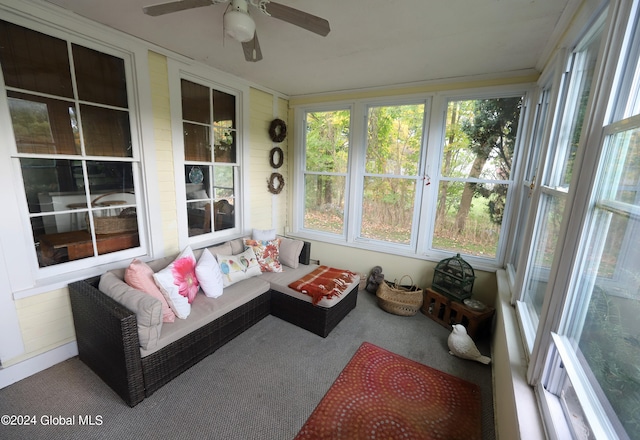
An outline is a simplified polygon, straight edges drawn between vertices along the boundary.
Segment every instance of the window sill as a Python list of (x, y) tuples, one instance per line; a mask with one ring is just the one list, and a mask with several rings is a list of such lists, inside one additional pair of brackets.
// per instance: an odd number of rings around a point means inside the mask
[(519, 327), (514, 309), (510, 302), (510, 291), (508, 283), (506, 270), (500, 269), (496, 273), (498, 291), (496, 301), (496, 324), (492, 341), (493, 374), (494, 378), (494, 400), (496, 419), (496, 430), (499, 438), (528, 439), (534, 440), (546, 438), (543, 422), (540, 413), (534, 388), (528, 384), (526, 378), (527, 362)]
[[(342, 238), (337, 238), (333, 236), (305, 231), (290, 232), (287, 236), (308, 240), (317, 241), (334, 245), (342, 246), (369, 251), (434, 262), (436, 263), (455, 254), (455, 251), (437, 250), (431, 250), (429, 254), (421, 252), (417, 252), (408, 246), (396, 245), (391, 243), (387, 244), (379, 241), (359, 239), (354, 241), (348, 241)], [(494, 259), (480, 258), (464, 254), (463, 257), (474, 269), (489, 272), (494, 272), (502, 267)]]

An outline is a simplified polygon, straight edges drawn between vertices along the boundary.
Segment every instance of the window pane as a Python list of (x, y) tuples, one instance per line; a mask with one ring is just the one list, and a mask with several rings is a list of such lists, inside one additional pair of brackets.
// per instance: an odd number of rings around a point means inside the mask
[(215, 90), (213, 90), (213, 121), (215, 125), (230, 128), (236, 128), (235, 117), (235, 96)]
[(346, 179), (341, 176), (311, 175), (305, 176), (305, 203), (304, 228), (338, 234), (342, 234), (344, 230), (344, 194)]
[(375, 174), (412, 175), (417, 175), (418, 171), (422, 140), (424, 117), (424, 104), (410, 105), (377, 107), (369, 108), (367, 122), (367, 141), (366, 172)]
[(411, 241), (415, 200), (416, 180), (402, 179), (367, 177), (364, 182), (362, 223), (360, 236), (367, 238), (410, 245)]
[(236, 163), (236, 142), (235, 137), (236, 133), (235, 130), (224, 128), (214, 128), (214, 161), (221, 163)]
[(441, 171), (443, 177), (508, 180), (510, 176), (513, 157), (522, 102), (521, 97), (479, 100), (449, 102), (447, 114), (446, 136)]
[(227, 229), (231, 229), (235, 227), (235, 202), (236, 198), (235, 189), (235, 167), (227, 166), (214, 166), (214, 185), (213, 183), (215, 201), (213, 214), (214, 220), (214, 230), (217, 231)]
[[(87, 167), (90, 191), (93, 194), (101, 192), (131, 193), (134, 189), (132, 163), (128, 162), (106, 161), (87, 161), (86, 165)], [(76, 185), (81, 189), (84, 185), (80, 178), (82, 177), (76, 174), (82, 170), (73, 171), (76, 179)]]
[(185, 165), (185, 186), (187, 203), (188, 231), (189, 236), (200, 235), (204, 233), (211, 232), (211, 206), (212, 202), (209, 190), (211, 180), (210, 173), (210, 167), (204, 166)]
[[(499, 185), (495, 184), (483, 186), (481, 190), (473, 190), (474, 184), (466, 184), (462, 182), (449, 182), (443, 181), (440, 185), (435, 227), (432, 246), (436, 249), (447, 250), (472, 255), (487, 257), (495, 257), (496, 255), (504, 207), (503, 202), (506, 196), (507, 185)], [(469, 209), (462, 209), (462, 205), (467, 205)]]
[(16, 92), (8, 92), (8, 101), (17, 148), (19, 153), (43, 154), (80, 154), (81, 150), (80, 146), (77, 121), (74, 104), (71, 102), (45, 98)]
[(182, 109), (182, 116), (184, 120), (206, 124), (211, 124), (209, 98), (209, 88), (183, 79), (181, 83)]
[(234, 173), (235, 167), (227, 166), (214, 166), (214, 196), (216, 200), (222, 199), (226, 199), (232, 202), (235, 198), (235, 183)]
[(579, 143), (587, 105), (591, 90), (593, 78), (602, 32), (598, 32), (596, 36), (589, 41), (585, 48), (574, 54), (571, 76), (568, 89), (562, 124), (553, 161), (555, 168), (549, 173), (545, 183), (551, 187), (559, 187), (568, 188), (572, 177), (574, 163)]
[(534, 232), (533, 244), (534, 246), (529, 259), (531, 261), (523, 298), (533, 316), (538, 319), (540, 315), (554, 255), (560, 230), (565, 204), (565, 198), (543, 195), (541, 205), (536, 223), (540, 226)]
[(209, 126), (201, 125), (197, 125), (185, 122), (183, 125), (183, 134), (185, 154), (185, 161), (211, 161), (211, 154), (210, 131)]
[(92, 102), (126, 108), (128, 107), (126, 79), (123, 59), (102, 53), (82, 46), (73, 45), (74, 65), (79, 99)]
[(65, 41), (0, 20), (0, 64), (3, 70), (4, 80), (7, 86), (69, 98), (73, 98), (73, 90), (70, 71), (67, 45)]
[[(22, 172), (24, 187), (30, 213), (36, 213), (68, 210), (67, 203), (86, 202), (85, 194), (77, 184), (76, 176), (82, 183), (82, 170), (80, 161), (49, 159), (40, 159), (22, 158), (20, 161)], [(63, 193), (72, 193), (78, 191), (78, 197), (67, 201), (52, 200), (56, 195)], [(48, 230), (55, 233), (55, 230)]]
[(307, 171), (323, 172), (346, 173), (348, 162), (350, 115), (349, 109), (336, 111), (307, 113), (306, 121), (307, 125), (305, 157)]
[(128, 112), (87, 105), (81, 105), (80, 110), (81, 111), (83, 134), (85, 143), (85, 150), (87, 155), (120, 157), (132, 157), (132, 145), (130, 125)]

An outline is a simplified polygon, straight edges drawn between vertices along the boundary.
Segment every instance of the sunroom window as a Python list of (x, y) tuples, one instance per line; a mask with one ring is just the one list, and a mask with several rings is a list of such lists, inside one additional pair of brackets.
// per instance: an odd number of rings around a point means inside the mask
[(359, 237), (363, 239), (383, 241), (403, 245), (412, 245), (415, 236), (417, 215), (416, 211), (421, 193), (421, 164), (424, 126), (425, 120), (425, 103), (385, 106), (370, 106), (367, 111), (367, 133), (366, 150), (362, 189), (362, 213)]
[[(640, 1), (614, 2), (609, 7), (610, 19), (603, 50), (598, 51), (596, 40), (590, 40), (584, 48), (594, 53), (591, 57), (573, 56), (593, 64), (592, 72), (602, 73), (593, 82), (591, 105), (586, 105), (578, 152), (573, 156), (570, 142), (560, 142), (559, 166), (550, 174), (558, 187), (567, 181), (565, 176), (571, 174), (571, 185), (582, 190), (569, 192), (564, 198), (567, 207), (560, 232), (546, 278), (549, 284), (544, 293), (539, 325), (528, 375), (537, 390), (550, 438), (605, 439), (640, 439), (640, 391), (638, 369), (640, 350), (638, 315), (640, 311), (640, 271), (637, 263), (640, 253), (640, 119), (638, 104), (640, 68), (640, 33), (638, 27), (640, 16)], [(582, 125), (575, 110), (564, 116), (571, 126)], [(597, 52), (605, 55), (595, 63)], [(570, 135), (566, 140), (577, 139), (577, 135)]]
[[(487, 97), (482, 91), (483, 98), (463, 100), (417, 96), (338, 103), (317, 108), (300, 108), (296, 113), (296, 122), (301, 128), (300, 166), (295, 169), (296, 186), (294, 192), (299, 212), (294, 218), (294, 232), (313, 238), (369, 249), (438, 260), (458, 252), (475, 257), (490, 267), (503, 259), (506, 240), (503, 218), (510, 209), (514, 167), (519, 143), (518, 132), (524, 97), (524, 91), (504, 88)], [(432, 103), (446, 110), (446, 120), (441, 113), (431, 110)]]
[(123, 58), (38, 32), (4, 21), (0, 21), (0, 60), (15, 143), (11, 150), (11, 155), (21, 173), (37, 264), (41, 268), (107, 254), (140, 246), (140, 214), (137, 193), (139, 189), (140, 162), (132, 130), (132, 117), (127, 86), (127, 61)]
[(546, 162), (542, 164), (536, 163), (540, 170), (537, 182), (533, 182), (539, 192), (535, 205), (531, 210), (534, 224), (531, 244), (527, 253), (520, 257), (527, 259), (523, 284), (522, 291), (518, 304), (521, 320), (526, 323), (524, 331), (530, 351), (533, 346), (533, 342), (542, 310), (556, 248), (560, 234), (573, 168), (583, 126), (587, 104), (591, 91), (594, 72), (600, 43), (603, 24), (601, 20), (570, 55), (562, 80), (555, 129), (546, 152), (540, 156)]
[(519, 122), (522, 105), (522, 96), (513, 97), (470, 100), (451, 100), (447, 107), (446, 134), (442, 150), (435, 222), (431, 248), (495, 259), (498, 254), (499, 244), (502, 237), (502, 224), (510, 193)]
[(303, 178), (304, 186), (303, 196), (304, 202), (304, 211), (302, 225), (304, 229), (342, 236), (346, 235), (345, 222), (345, 208), (348, 196), (347, 189), (347, 181), (350, 150), (350, 135), (351, 113), (347, 108), (338, 110), (316, 111), (305, 113), (305, 157)]
[(188, 228), (188, 237), (194, 237), (236, 228), (236, 207), (238, 179), (238, 142), (236, 95), (185, 79), (181, 79), (182, 120), (184, 149), (184, 179)]

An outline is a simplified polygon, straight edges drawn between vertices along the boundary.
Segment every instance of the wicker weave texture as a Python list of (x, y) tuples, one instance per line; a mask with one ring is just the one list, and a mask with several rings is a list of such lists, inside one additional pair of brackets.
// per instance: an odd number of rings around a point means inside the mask
[(376, 294), (378, 305), (384, 310), (390, 313), (402, 316), (411, 316), (415, 315), (423, 304), (423, 291), (412, 284), (411, 286), (402, 286), (398, 283), (391, 283), (387, 281), (383, 281), (378, 287)]
[(98, 277), (91, 280), (75, 282), (69, 285), (70, 299), (79, 354), (79, 358), (86, 364), (114, 390), (131, 408), (144, 399), (144, 386), (136, 317), (134, 313), (122, 306), (117, 302), (101, 292), (96, 288)]
[(352, 309), (356, 307), (358, 290), (358, 286), (355, 286), (340, 302), (329, 308), (315, 306), (310, 303), (276, 291), (272, 291), (271, 314), (277, 317), (325, 338), (335, 327)]

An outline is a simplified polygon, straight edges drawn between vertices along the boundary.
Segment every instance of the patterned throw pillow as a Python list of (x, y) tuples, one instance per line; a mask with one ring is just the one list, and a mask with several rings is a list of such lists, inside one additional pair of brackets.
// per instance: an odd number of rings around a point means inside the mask
[(218, 255), (218, 261), (223, 277), (224, 288), (245, 279), (260, 275), (262, 273), (253, 249), (249, 248), (240, 254), (230, 256)]
[(275, 240), (261, 241), (250, 239), (244, 239), (245, 248), (250, 248), (254, 251), (262, 272), (282, 272), (282, 267), (279, 260), (279, 253), (280, 239), (276, 238)]
[(169, 266), (154, 274), (154, 279), (172, 309), (178, 318), (185, 319), (190, 314), (191, 308), (191, 303), (194, 299), (199, 289), (199, 285), (195, 271), (196, 261), (191, 248), (187, 247)]

